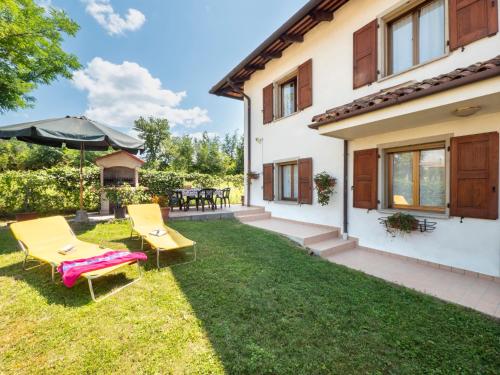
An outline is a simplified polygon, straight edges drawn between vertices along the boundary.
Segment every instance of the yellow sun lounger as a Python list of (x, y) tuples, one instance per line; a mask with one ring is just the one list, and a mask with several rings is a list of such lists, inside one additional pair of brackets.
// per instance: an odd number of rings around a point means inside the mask
[[(181, 263), (186, 264), (196, 261), (196, 242), (188, 239), (176, 231), (165, 225), (162, 217), (160, 208), (158, 204), (140, 204), (136, 205), (128, 205), (127, 210), (132, 226), (131, 237), (135, 231), (141, 238), (142, 244), (142, 249), (145, 241), (156, 251), (157, 257), (157, 267), (160, 268), (159, 256), (161, 251), (166, 251), (177, 250), (192, 247), (194, 248), (194, 259), (189, 262)], [(165, 231), (155, 236), (156, 231)]]
[[(102, 249), (98, 245), (85, 242), (78, 239), (77, 238), (65, 219), (61, 216), (51, 217), (14, 223), (9, 226), (15, 238), (18, 242), (25, 255), (23, 263), (23, 270), (29, 270), (35, 268), (45, 263), (50, 265), (52, 269), (52, 279), (55, 283), (55, 272), (58, 266), (64, 261), (88, 258), (100, 255), (110, 251), (110, 249)], [(81, 277), (87, 279), (91, 296), (94, 301), (98, 302), (136, 282), (141, 278), (141, 269), (138, 262), (133, 261), (82, 274)], [(115, 290), (96, 300), (93, 288), (92, 280), (108, 274), (122, 267), (137, 263), (140, 276), (127, 284)], [(34, 267), (26, 268), (27, 262), (35, 260), (40, 263)], [(67, 247), (72, 247), (71, 251), (65, 254), (61, 254), (60, 251)]]

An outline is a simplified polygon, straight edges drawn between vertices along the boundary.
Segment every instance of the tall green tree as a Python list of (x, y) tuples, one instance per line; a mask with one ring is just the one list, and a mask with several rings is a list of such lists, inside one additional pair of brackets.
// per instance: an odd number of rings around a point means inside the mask
[(170, 162), (168, 151), (170, 145), (171, 137), (170, 126), (168, 120), (159, 118), (150, 117), (147, 119), (140, 117), (134, 124), (134, 130), (137, 132), (140, 139), (144, 140), (145, 144), (147, 167), (154, 168), (158, 168), (161, 164), (164, 166), (168, 166)]
[(202, 173), (218, 175), (224, 173), (223, 158), (220, 148), (220, 139), (217, 137), (210, 137), (207, 132), (204, 132), (200, 140), (195, 140), (195, 160), (194, 167), (197, 172)]
[(236, 144), (235, 151), (235, 167), (233, 171), (233, 174), (243, 174), (244, 172), (244, 138), (243, 136), (239, 136), (239, 137)]
[(35, 99), (28, 94), (42, 84), (49, 84), (59, 77), (71, 78), (74, 70), (80, 67), (77, 56), (66, 52), (62, 49), (63, 35), (75, 36), (79, 28), (77, 24), (69, 18), (64, 11), (52, 8), (48, 10), (36, 4), (34, 0), (0, 0), (0, 112), (32, 106)]
[(193, 167), (194, 160), (195, 150), (192, 138), (188, 134), (180, 137), (174, 137), (172, 140), (173, 156), (171, 164), (171, 169), (176, 171), (189, 172), (194, 172), (194, 165)]

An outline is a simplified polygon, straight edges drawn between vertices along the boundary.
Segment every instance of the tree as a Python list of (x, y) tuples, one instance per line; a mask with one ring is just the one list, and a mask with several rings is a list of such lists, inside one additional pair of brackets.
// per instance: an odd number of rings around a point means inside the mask
[(195, 160), (194, 167), (196, 172), (216, 175), (221, 174), (224, 172), (222, 153), (220, 151), (220, 141), (218, 137), (209, 137), (208, 133), (204, 132), (201, 139), (195, 141)]
[(235, 167), (233, 173), (234, 174), (243, 174), (244, 172), (244, 138), (243, 136), (239, 136), (236, 146), (235, 151), (235, 161), (236, 159)]
[(189, 135), (185, 135), (181, 137), (174, 137), (172, 140), (173, 156), (171, 166), (172, 169), (176, 171), (188, 172), (188, 173), (193, 171), (193, 166), (195, 150), (192, 139)]
[(145, 146), (147, 167), (156, 168), (161, 164), (164, 166), (168, 166), (170, 161), (167, 152), (170, 145), (171, 137), (170, 126), (167, 119), (163, 119), (150, 117), (147, 119), (141, 117), (135, 121), (134, 130), (138, 132), (139, 138), (145, 141), (144, 148)]
[(226, 134), (223, 141), (221, 145), (221, 149), (223, 153), (225, 174), (242, 174), (244, 169), (243, 165), (243, 155), (244, 151), (243, 146), (243, 136), (239, 135), (237, 131), (232, 134)]
[(25, 168), (25, 162), (29, 156), (30, 150), (27, 144), (17, 140), (13, 139), (6, 141), (0, 140), (0, 172), (11, 170), (21, 170)]
[(51, 8), (47, 11), (32, 0), (1, 0), (0, 5), (0, 112), (32, 106), (35, 99), (28, 94), (42, 84), (48, 84), (59, 77), (72, 78), (72, 72), (80, 67), (77, 57), (64, 51), (61, 46), (64, 34), (75, 36), (79, 28), (77, 24), (69, 18), (64, 11)]

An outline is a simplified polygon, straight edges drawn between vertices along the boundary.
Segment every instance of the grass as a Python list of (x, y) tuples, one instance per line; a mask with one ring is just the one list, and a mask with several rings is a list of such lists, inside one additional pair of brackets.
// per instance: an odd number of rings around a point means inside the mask
[[(20, 271), (22, 257), (7, 229), (0, 230), (0, 373), (11, 374), (33, 373), (131, 373), (338, 374), (416, 374), (495, 374), (500, 368), (500, 322), (480, 314), (379, 280), (308, 255), (290, 242), (278, 236), (228, 220), (204, 222), (176, 222), (171, 225), (198, 242), (199, 262), (155, 271), (154, 256), (150, 256), (144, 277), (140, 282), (99, 304), (91, 303), (84, 282), (71, 289), (52, 284), (47, 267), (25, 272)], [(127, 223), (118, 223), (76, 228), (79, 238), (99, 243), (104, 239), (115, 248), (138, 249), (138, 241), (128, 239), (129, 229)], [(96, 284), (98, 290), (105, 291), (126, 281), (124, 276), (116, 276)], [(161, 261), (174, 263), (190, 256), (172, 253), (164, 256)], [(134, 269), (126, 277), (134, 276)]]

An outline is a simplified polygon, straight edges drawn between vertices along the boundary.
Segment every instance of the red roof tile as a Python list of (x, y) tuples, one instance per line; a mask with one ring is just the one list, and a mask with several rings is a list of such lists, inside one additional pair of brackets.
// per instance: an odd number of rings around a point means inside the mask
[(404, 86), (397, 86), (393, 88), (385, 89), (373, 94), (358, 99), (350, 103), (328, 110), (324, 113), (314, 116), (312, 120), (313, 124), (309, 125), (310, 128), (317, 129), (322, 125), (376, 110), (428, 95), (488, 78), (500, 75), (500, 55), (485, 62), (477, 63), (465, 68), (460, 68), (446, 74)]

